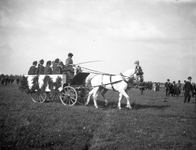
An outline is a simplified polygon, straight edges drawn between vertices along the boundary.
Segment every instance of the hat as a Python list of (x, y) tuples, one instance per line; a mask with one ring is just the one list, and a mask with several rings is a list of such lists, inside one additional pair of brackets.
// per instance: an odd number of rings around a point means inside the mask
[(139, 64), (139, 60), (137, 60), (133, 63), (135, 64)]
[(188, 79), (192, 79), (189, 75)]
[(73, 54), (71, 53), (69, 53), (68, 56), (73, 56)]

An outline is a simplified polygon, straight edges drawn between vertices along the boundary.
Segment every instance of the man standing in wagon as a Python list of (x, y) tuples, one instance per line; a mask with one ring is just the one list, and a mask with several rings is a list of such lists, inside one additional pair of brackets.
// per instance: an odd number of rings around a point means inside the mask
[(73, 58), (73, 54), (71, 52), (70, 54), (69, 52), (68, 57), (66, 60), (65, 65), (68, 81), (67, 79), (68, 83), (70, 83), (73, 78), (74, 74), (73, 61), (72, 56)]

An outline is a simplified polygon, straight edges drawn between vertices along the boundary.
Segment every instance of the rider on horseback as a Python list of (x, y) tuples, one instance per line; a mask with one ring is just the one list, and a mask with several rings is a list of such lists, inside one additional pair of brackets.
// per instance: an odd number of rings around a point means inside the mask
[(140, 65), (139, 64), (139, 60), (137, 60), (134, 62), (135, 66), (135, 71), (136, 75), (143, 75), (144, 74)]

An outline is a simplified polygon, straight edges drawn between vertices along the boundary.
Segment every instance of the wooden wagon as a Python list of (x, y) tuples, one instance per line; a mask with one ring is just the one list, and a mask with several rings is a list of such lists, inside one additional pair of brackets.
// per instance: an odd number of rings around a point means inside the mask
[(76, 74), (71, 81), (67, 79), (67, 75), (65, 74), (60, 74), (40, 75), (27, 75), (25, 76), (27, 80), (31, 98), (34, 102), (42, 103), (49, 99), (52, 101), (59, 99), (65, 105), (73, 106), (74, 104), (79, 103), (85, 103), (85, 96), (88, 91), (88, 89), (85, 85), (85, 79), (90, 74), (85, 72), (81, 72), (77, 74)]

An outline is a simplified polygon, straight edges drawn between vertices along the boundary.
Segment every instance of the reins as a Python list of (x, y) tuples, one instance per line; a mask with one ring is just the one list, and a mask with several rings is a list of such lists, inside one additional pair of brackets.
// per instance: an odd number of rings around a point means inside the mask
[(82, 67), (80, 68), (82, 68), (89, 71), (89, 73), (91, 73), (99, 75), (112, 75), (113, 76), (118, 74), (111, 74), (107, 73), (94, 70), (88, 68)]
[[(122, 79), (117, 81), (112, 82), (114, 81), (112, 81), (112, 76), (118, 75), (120, 74), (111, 74), (105, 73), (98, 71), (90, 69), (84, 67), (80, 67), (87, 70), (88, 70), (92, 71), (90, 73), (96, 74), (89, 79), (92, 80), (95, 76), (100, 75), (102, 75), (102, 80), (100, 85), (94, 86), (92, 87), (97, 87), (101, 86), (104, 87), (108, 85), (111, 85), (112, 90), (115, 91), (116, 91), (113, 85), (122, 81), (123, 81), (128, 84), (129, 84), (130, 79), (132, 79), (135, 73), (132, 75), (131, 76), (131, 77), (125, 75), (124, 76), (121, 72), (120, 75)], [(103, 81), (103, 77), (104, 75), (109, 76), (110, 80), (110, 83), (105, 83), (104, 85)], [(128, 78), (128, 80), (124, 79), (127, 78)]]

